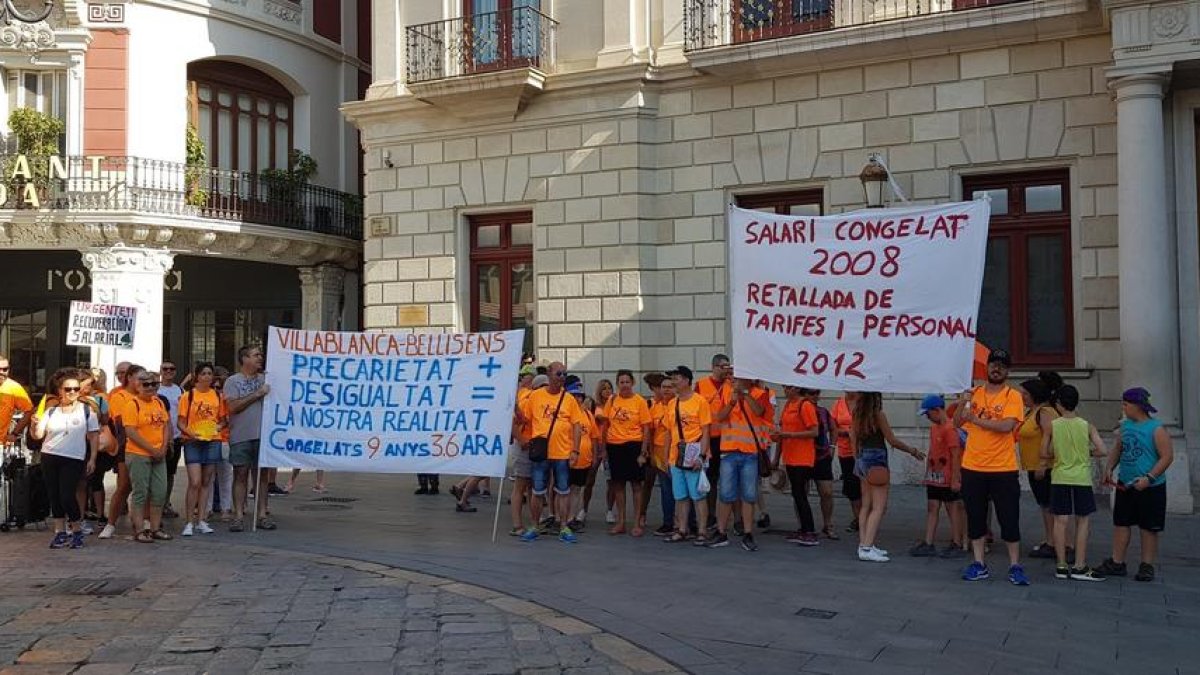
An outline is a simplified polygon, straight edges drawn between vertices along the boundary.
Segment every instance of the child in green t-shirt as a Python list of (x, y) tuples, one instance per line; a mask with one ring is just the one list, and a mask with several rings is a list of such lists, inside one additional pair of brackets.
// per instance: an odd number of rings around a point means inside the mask
[[(1097, 510), (1092, 485), (1092, 458), (1106, 456), (1107, 449), (1095, 426), (1075, 413), (1079, 400), (1079, 392), (1073, 386), (1067, 385), (1058, 390), (1056, 407), (1061, 416), (1051, 423), (1049, 434), (1044, 437), (1041, 452), (1042, 459), (1053, 460), (1051, 475), (1051, 512), (1054, 517), (1054, 543), (1057, 559), (1055, 578), (1089, 581), (1103, 581), (1103, 576), (1085, 564), (1090, 515)], [(1074, 566), (1068, 567), (1066, 549), (1066, 533), (1068, 520), (1075, 516), (1076, 533)]]

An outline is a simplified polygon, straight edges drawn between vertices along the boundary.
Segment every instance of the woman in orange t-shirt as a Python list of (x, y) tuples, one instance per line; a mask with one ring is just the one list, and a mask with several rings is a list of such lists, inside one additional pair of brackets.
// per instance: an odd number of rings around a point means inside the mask
[(852, 520), (845, 532), (857, 532), (859, 528), (859, 513), (861, 506), (862, 492), (861, 481), (854, 472), (855, 462), (854, 452), (850, 443), (850, 435), (853, 411), (858, 398), (858, 392), (847, 392), (833, 406), (831, 413), (836, 429), (837, 456), (841, 472), (842, 493), (850, 502), (852, 510)]
[[(604, 466), (607, 473), (608, 467), (604, 437), (606, 430), (606, 420), (602, 418), (602, 413), (613, 394), (613, 383), (604, 377), (597, 382), (593, 399), (594, 410), (597, 414), (596, 421), (601, 438), (599, 444), (595, 449), (599, 461), (594, 462), (589, 472), (587, 484), (583, 492), (583, 504), (575, 519), (581, 522), (586, 521), (587, 514), (600, 466)], [(611, 473), (609, 473), (606, 482), (606, 520), (609, 524), (615, 521), (615, 517), (613, 513), (614, 487), (611, 481)]]
[(666, 377), (662, 372), (646, 373), (643, 378), (652, 393), (652, 401), (650, 405), (651, 425), (651, 440), (648, 452), (644, 459), (644, 474), (638, 503), (636, 524), (632, 532), (633, 536), (643, 536), (646, 526), (646, 517), (648, 506), (656, 480), (659, 484), (663, 518), (663, 525), (654, 532), (659, 536), (666, 536), (674, 531), (674, 498), (667, 459), (669, 452), (670, 433), (664, 423), (668, 405), (672, 404), (674, 392), (670, 386), (663, 386)]
[(617, 372), (617, 394), (611, 397), (599, 415), (605, 420), (605, 446), (611, 472), (611, 481), (616, 512), (616, 524), (609, 530), (610, 534), (624, 534), (627, 508), (627, 484), (637, 485), (641, 483), (644, 463), (652, 437), (649, 407), (645, 399), (633, 391), (635, 380), (632, 372), (624, 369)]
[(192, 388), (181, 397), (176, 422), (184, 441), (184, 457), (188, 480), (185, 515), (186, 523), (181, 536), (192, 536), (195, 530), (205, 535), (214, 532), (205, 519), (211, 499), (211, 489), (217, 466), (222, 462), (221, 435), (228, 425), (228, 413), (223, 396), (212, 386), (216, 373), (212, 363), (204, 362), (196, 365), (193, 372)]
[[(600, 443), (600, 428), (594, 413), (595, 402), (585, 395), (582, 383), (574, 382), (566, 386), (567, 393), (573, 396), (584, 414), (581, 420), (582, 433), (578, 455), (570, 461), (568, 482), (570, 489), (571, 513), (576, 513), (581, 506), (583, 491), (586, 487), (589, 473), (596, 463), (596, 450)], [(568, 527), (574, 530), (582, 529), (585, 524), (576, 519), (568, 522)]]
[(780, 428), (776, 436), (780, 444), (780, 456), (776, 462), (784, 467), (791, 487), (793, 500), (800, 522), (800, 529), (787, 537), (787, 541), (807, 546), (819, 545), (812, 510), (808, 500), (809, 482), (814, 480), (816, 455), (815, 440), (819, 431), (817, 407), (809, 398), (809, 390), (785, 385), (784, 391), (787, 398), (780, 418)]

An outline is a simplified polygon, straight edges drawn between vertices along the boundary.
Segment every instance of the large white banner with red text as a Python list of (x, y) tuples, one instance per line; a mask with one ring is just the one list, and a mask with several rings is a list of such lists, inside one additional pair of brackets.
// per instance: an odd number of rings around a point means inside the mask
[(980, 201), (864, 211), (824, 217), (787, 216), (729, 207), (730, 282), (733, 364), (736, 376), (817, 389), (875, 391), (894, 393), (940, 393), (962, 391), (970, 386), (988, 228), (989, 203)]

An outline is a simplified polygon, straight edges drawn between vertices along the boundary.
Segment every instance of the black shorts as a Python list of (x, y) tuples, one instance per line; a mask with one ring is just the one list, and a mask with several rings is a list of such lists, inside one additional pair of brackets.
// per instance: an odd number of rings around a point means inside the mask
[[(116, 457), (103, 452), (99, 452), (96, 457), (95, 467), (93, 472), (88, 478), (89, 489), (93, 492), (104, 491), (104, 477), (107, 472), (116, 470), (117, 463)], [(103, 510), (102, 505), (98, 509)]]
[(830, 455), (824, 458), (817, 459), (813, 468), (813, 473), (812, 478), (816, 481), (833, 481), (833, 457)]
[(994, 508), (1001, 532), (1001, 539), (1007, 543), (1020, 542), (1020, 492), (1019, 471), (987, 472), (970, 470), (963, 468), (961, 472), (962, 487), (961, 491), (968, 521), (968, 537), (973, 540), (980, 539), (986, 535), (988, 527), (988, 507), (990, 502)]
[(1051, 508), (1051, 471), (1047, 468), (1042, 479), (1036, 479), (1034, 471), (1028, 471), (1027, 476), (1031, 491), (1039, 507), (1044, 508)]
[(568, 485), (572, 487), (586, 487), (590, 471), (590, 468), (579, 468), (581, 469), (570, 468), (568, 474)]
[(719, 485), (720, 473), (720, 460), (721, 456), (720, 445), (720, 436), (711, 436), (710, 441), (711, 457), (708, 468), (706, 470), (706, 475), (709, 480), (710, 484), (714, 486)]
[(1093, 491), (1091, 486), (1077, 485), (1052, 485), (1050, 511), (1057, 516), (1088, 516), (1096, 511), (1096, 504)]
[(607, 446), (609, 466), (611, 473), (610, 480), (617, 482), (632, 483), (641, 482), (643, 471), (637, 460), (641, 453), (642, 441), (636, 441)]
[(1119, 527), (1136, 527), (1149, 532), (1160, 532), (1164, 530), (1167, 495), (1165, 483), (1140, 491), (1130, 488), (1117, 491), (1113, 508), (1113, 525)]
[(956, 502), (961, 501), (962, 497), (960, 493), (945, 486), (936, 486), (928, 485), (926, 488), (927, 500), (931, 501), (946, 502)]
[(842, 495), (851, 501), (860, 501), (862, 497), (861, 484), (859, 477), (854, 473), (855, 463), (855, 457), (839, 457), (839, 463), (841, 471), (842, 489)]

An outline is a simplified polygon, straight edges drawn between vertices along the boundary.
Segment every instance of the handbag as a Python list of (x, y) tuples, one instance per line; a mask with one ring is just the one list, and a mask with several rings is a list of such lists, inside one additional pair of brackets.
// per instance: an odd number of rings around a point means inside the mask
[(676, 398), (675, 415), (675, 420), (679, 441), (677, 441), (677, 455), (675, 466), (682, 470), (696, 470), (692, 465), (699, 461), (702, 450), (700, 443), (690, 443), (685, 440), (681, 419), (680, 402)]
[(758, 466), (758, 474), (760, 478), (768, 478), (771, 474), (771, 465), (769, 453), (762, 445), (757, 434), (753, 421), (746, 409), (744, 399), (739, 401), (739, 407), (750, 428), (757, 452)]
[(535, 437), (530, 440), (526, 447), (528, 452), (530, 461), (535, 462), (545, 461), (548, 457), (548, 452), (549, 440), (552, 436), (555, 425), (557, 421), (557, 417), (565, 397), (565, 388), (561, 393), (546, 437)]

